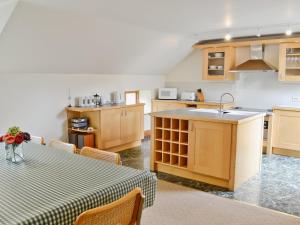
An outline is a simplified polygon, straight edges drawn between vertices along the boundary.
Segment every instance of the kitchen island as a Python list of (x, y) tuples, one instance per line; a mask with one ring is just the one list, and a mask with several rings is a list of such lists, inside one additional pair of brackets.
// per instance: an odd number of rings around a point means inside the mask
[(158, 172), (162, 172), (219, 186), (234, 190), (251, 177), (260, 171), (262, 153), (264, 113), (249, 112), (245, 112), (233, 110), (228, 110), (222, 113), (217, 110), (211, 109), (178, 109), (180, 110), (165, 111), (152, 113), (151, 156), (151, 170)]

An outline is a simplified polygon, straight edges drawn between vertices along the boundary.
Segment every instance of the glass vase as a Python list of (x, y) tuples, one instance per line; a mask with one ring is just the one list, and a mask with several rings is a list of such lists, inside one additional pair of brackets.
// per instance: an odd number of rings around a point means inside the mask
[(14, 163), (18, 163), (24, 161), (23, 144), (16, 145), (14, 144), (7, 144), (5, 145), (6, 155), (6, 160), (10, 161)]

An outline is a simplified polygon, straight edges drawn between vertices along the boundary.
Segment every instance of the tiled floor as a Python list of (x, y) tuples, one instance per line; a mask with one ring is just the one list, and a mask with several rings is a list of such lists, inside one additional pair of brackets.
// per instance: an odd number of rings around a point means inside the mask
[[(158, 178), (211, 193), (216, 195), (249, 203), (291, 214), (298, 216), (300, 216), (300, 158), (295, 158), (274, 155), (270, 157), (263, 156), (262, 169), (261, 173), (251, 179), (240, 187), (237, 191), (233, 192), (225, 190), (225, 189), (186, 179), (161, 173), (158, 174)], [(145, 140), (141, 147), (121, 152), (121, 154), (123, 165), (135, 168), (149, 170), (150, 164), (150, 140)]]

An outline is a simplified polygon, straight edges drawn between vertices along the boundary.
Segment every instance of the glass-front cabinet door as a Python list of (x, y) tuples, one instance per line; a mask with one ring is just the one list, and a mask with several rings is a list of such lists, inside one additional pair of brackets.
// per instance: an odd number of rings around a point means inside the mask
[(284, 81), (300, 81), (300, 43), (282, 43), (284, 44), (280, 44), (279, 55), (279, 80)]
[(203, 71), (203, 80), (234, 80), (235, 78), (234, 73), (229, 72), (230, 69), (234, 66), (235, 58), (235, 49), (232, 47), (223, 47), (221, 48), (207, 48), (203, 50), (204, 63), (203, 66), (204, 70)]

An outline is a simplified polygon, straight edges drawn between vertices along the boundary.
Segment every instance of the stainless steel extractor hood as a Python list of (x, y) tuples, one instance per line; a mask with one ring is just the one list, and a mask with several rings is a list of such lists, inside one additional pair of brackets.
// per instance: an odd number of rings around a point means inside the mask
[(230, 70), (230, 72), (270, 72), (268, 71), (274, 72), (278, 71), (275, 67), (271, 65), (264, 61), (263, 56), (264, 58), (264, 46), (260, 45), (251, 45), (250, 50), (250, 59), (243, 63)]

